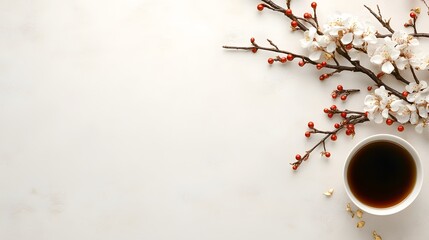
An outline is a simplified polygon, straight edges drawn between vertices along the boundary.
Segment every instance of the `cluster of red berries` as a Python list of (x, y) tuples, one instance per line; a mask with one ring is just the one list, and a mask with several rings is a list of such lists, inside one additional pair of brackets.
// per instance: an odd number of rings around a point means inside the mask
[(294, 55), (290, 54), (289, 54), (285, 57), (281, 57), (277, 56), (277, 58), (273, 59), (275, 58), (268, 58), (267, 62), (270, 64), (272, 64), (276, 61), (278, 61), (282, 63), (284, 63), (288, 61), (293, 61), (295, 57)]
[(338, 85), (336, 90), (333, 91), (331, 95), (332, 98), (335, 99), (339, 96), (341, 97), (339, 98), (343, 101), (347, 100), (347, 98), (349, 94), (349, 92), (345, 90), (344, 89), (342, 85)]
[[(284, 57), (277, 56), (276, 58), (268, 58), (267, 61), (269, 64), (273, 64), (276, 61), (278, 61), (282, 63), (286, 63), (288, 61), (293, 61), (295, 57), (293, 54), (288, 54)], [(257, 45), (255, 43), (255, 38), (253, 37), (249, 39), (251, 40), (250, 41), (254, 47), (250, 50), (254, 53), (256, 53), (258, 50)], [(325, 64), (322, 66), (326, 66), (326, 61)], [(303, 62), (302, 60), (300, 63)], [(305, 64), (304, 62), (303, 65)]]
[(344, 133), (348, 136), (356, 134), (355, 133), (355, 128), (354, 124), (347, 124), (346, 128), (346, 132)]
[[(326, 108), (324, 109), (324, 113), (326, 113), (329, 118), (332, 118), (334, 116), (334, 112), (335, 114), (337, 110), (337, 106), (336, 105), (332, 105), (330, 108)], [(343, 116), (343, 113), (341, 113), (341, 117), (342, 115), (344, 118), (347, 117), (346, 113), (344, 112), (345, 115)]]
[[(311, 120), (309, 123), (308, 121), (308, 127), (313, 130), (313, 131), (307, 131), (306, 130), (305, 135), (308, 139), (310, 137), (312, 133), (314, 133), (314, 124)], [(334, 133), (330, 135), (332, 136), (330, 137), (332, 141), (336, 141), (337, 139), (337, 135)]]
[[(286, 15), (292, 18), (291, 25), (291, 26), (294, 30), (299, 25), (295, 17), (294, 17), (291, 9), (286, 9), (284, 13)], [(311, 13), (306, 12), (306, 13), (303, 14), (303, 17), (306, 19), (312, 19), (313, 17)], [(258, 4), (257, 7), (258, 10), (261, 11), (267, 6), (263, 4)], [(311, 6), (314, 10), (314, 12), (317, 7), (317, 3), (312, 1)]]

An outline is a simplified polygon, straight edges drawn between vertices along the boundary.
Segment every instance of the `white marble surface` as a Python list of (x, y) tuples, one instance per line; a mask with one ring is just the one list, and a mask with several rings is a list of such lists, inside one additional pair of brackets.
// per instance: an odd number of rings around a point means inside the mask
[[(371, 230), (376, 230), (386, 239), (426, 239), (429, 235), (429, 186), (426, 178), (421, 194), (411, 207), (396, 215), (383, 217), (365, 215), (366, 227), (356, 230), (355, 222), (344, 210), (348, 199), (342, 185), (342, 166), (347, 153), (360, 139), (379, 132), (398, 134), (411, 142), (421, 154), (425, 171), (429, 172), (427, 136), (417, 136), (411, 128), (400, 134), (385, 126), (368, 125), (357, 129), (358, 133), (353, 140), (340, 135), (338, 141), (327, 146), (332, 153), (330, 161), (315, 155), (296, 173), (291, 171), (289, 164), (297, 153), (309, 148), (317, 139), (306, 140), (303, 134), (310, 119), (325, 129), (333, 125), (320, 110), (333, 103), (329, 93), (339, 82), (348, 87), (365, 87), (369, 82), (354, 74), (345, 74), (322, 83), (317, 79), (318, 73), (310, 68), (303, 69), (291, 64), (268, 66), (266, 60), (271, 54), (224, 51), (221, 46), (225, 44), (246, 45), (252, 36), (262, 43), (265, 38), (273, 39), (281, 48), (301, 51), (298, 47), (299, 34), (290, 34), (288, 22), (281, 16), (268, 11), (256, 12), (257, 0), (220, 1), (72, 0), (57, 1), (51, 0), (0, 0), (0, 240), (144, 239), (149, 240), (180, 239), (210, 240), (311, 239), (371, 239)], [(386, 17), (393, 16), (392, 24), (399, 28), (408, 16), (408, 10), (421, 1), (342, 1), (319, 1), (320, 18), (339, 9), (370, 19), (362, 4), (380, 4)], [(361, 107), (364, 93), (351, 99), (348, 106)], [(296, 1), (296, 12), (308, 9), (311, 1)], [(334, 196), (328, 199), (321, 194), (332, 186), (335, 190)]]

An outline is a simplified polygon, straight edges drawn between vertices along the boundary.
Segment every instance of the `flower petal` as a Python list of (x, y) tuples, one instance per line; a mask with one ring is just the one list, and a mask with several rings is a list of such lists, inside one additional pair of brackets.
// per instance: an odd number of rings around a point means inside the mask
[(309, 58), (314, 61), (319, 60), (321, 56), (322, 52), (320, 51), (314, 51), (309, 54)]
[(423, 127), (424, 129), (423, 123), (420, 123), (416, 125), (415, 130), (417, 132), (421, 134), (423, 131)]
[(417, 113), (416, 112), (412, 112), (410, 118), (410, 123), (414, 125), (418, 123), (419, 117)]
[(402, 70), (406, 69), (405, 68), (408, 64), (408, 60), (403, 57), (398, 58), (395, 62), (395, 63), (398, 68), (398, 69)]
[(348, 44), (352, 42), (353, 38), (353, 33), (348, 33), (346, 34), (341, 38), (341, 42), (344, 44)]
[(379, 113), (375, 113), (374, 116), (374, 122), (378, 124), (381, 124), (383, 121), (383, 116)]
[(373, 55), (375, 56), (371, 57), (370, 61), (375, 64), (378, 64), (379, 65), (383, 63), (384, 59), (381, 55)]
[(381, 68), (384, 73), (386, 73), (390, 74), (394, 69), (394, 67), (391, 62), (387, 61), (389, 62), (385, 62), (382, 66), (382, 68)]

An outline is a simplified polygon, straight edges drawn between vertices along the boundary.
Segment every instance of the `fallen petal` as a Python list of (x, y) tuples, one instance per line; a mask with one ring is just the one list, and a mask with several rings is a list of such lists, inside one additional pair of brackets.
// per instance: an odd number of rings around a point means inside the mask
[(334, 189), (332, 188), (330, 189), (326, 192), (325, 191), (324, 195), (329, 197), (332, 196), (332, 195), (334, 191)]

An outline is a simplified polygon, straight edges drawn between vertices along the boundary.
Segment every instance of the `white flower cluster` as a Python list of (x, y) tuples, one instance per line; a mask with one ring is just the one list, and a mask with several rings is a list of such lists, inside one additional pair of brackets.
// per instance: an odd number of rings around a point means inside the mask
[(384, 73), (390, 74), (397, 67), (400, 71), (409, 66), (411, 66), (418, 70), (425, 70), (429, 69), (429, 54), (418, 52), (416, 46), (420, 45), (417, 39), (403, 31), (393, 32), (392, 37), (378, 38), (376, 36), (377, 31), (375, 27), (368, 23), (359, 21), (357, 18), (347, 14), (336, 14), (328, 19), (327, 23), (321, 26), (319, 30), (321, 34), (314, 27), (310, 27), (304, 34), (304, 39), (301, 39), (301, 46), (309, 51), (309, 58), (314, 61), (319, 60), (324, 53), (329, 58), (336, 50), (340, 45), (347, 46), (347, 51), (352, 60), (359, 60), (364, 56), (369, 57), (371, 63), (378, 65)]
[[(323, 56), (329, 58), (333, 56), (338, 47), (347, 51), (352, 60), (361, 60), (364, 56), (368, 57), (370, 62), (380, 67), (382, 72), (390, 74), (396, 69), (403, 70), (409, 66), (417, 70), (429, 70), (429, 55), (418, 51), (419, 41), (415, 38), (405, 32), (401, 31), (394, 32), (391, 37), (379, 38), (376, 37), (377, 31), (375, 27), (368, 23), (359, 21), (357, 18), (346, 14), (337, 14), (327, 20), (329, 21), (325, 24), (319, 27), (319, 31), (313, 27), (309, 28), (304, 34), (304, 39), (301, 40), (301, 46), (309, 51), (309, 58), (314, 61), (318, 61)], [(405, 87), (407, 94), (406, 101), (396, 96), (387, 90), (382, 86), (374, 91), (373, 94), (366, 96), (364, 103), (365, 105), (364, 109), (368, 114), (368, 118), (376, 123), (380, 123), (389, 118), (395, 118), (400, 124), (409, 123), (415, 126), (416, 131), (421, 133), (426, 126), (429, 125), (428, 115), (429, 109), (429, 90), (427, 82), (421, 81), (418, 83), (413, 82)]]
[(407, 92), (408, 92), (407, 101), (401, 99), (387, 91), (384, 86), (382, 86), (374, 91), (372, 95), (367, 95), (364, 101), (365, 106), (364, 111), (368, 112), (368, 118), (377, 123), (382, 123), (386, 118), (394, 117), (399, 123), (403, 124), (408, 122), (415, 126), (415, 130), (420, 133), (422, 133), (424, 129), (429, 123), (428, 119), (429, 105), (429, 90), (427, 82), (421, 80), (419, 84), (413, 82), (405, 87)]

